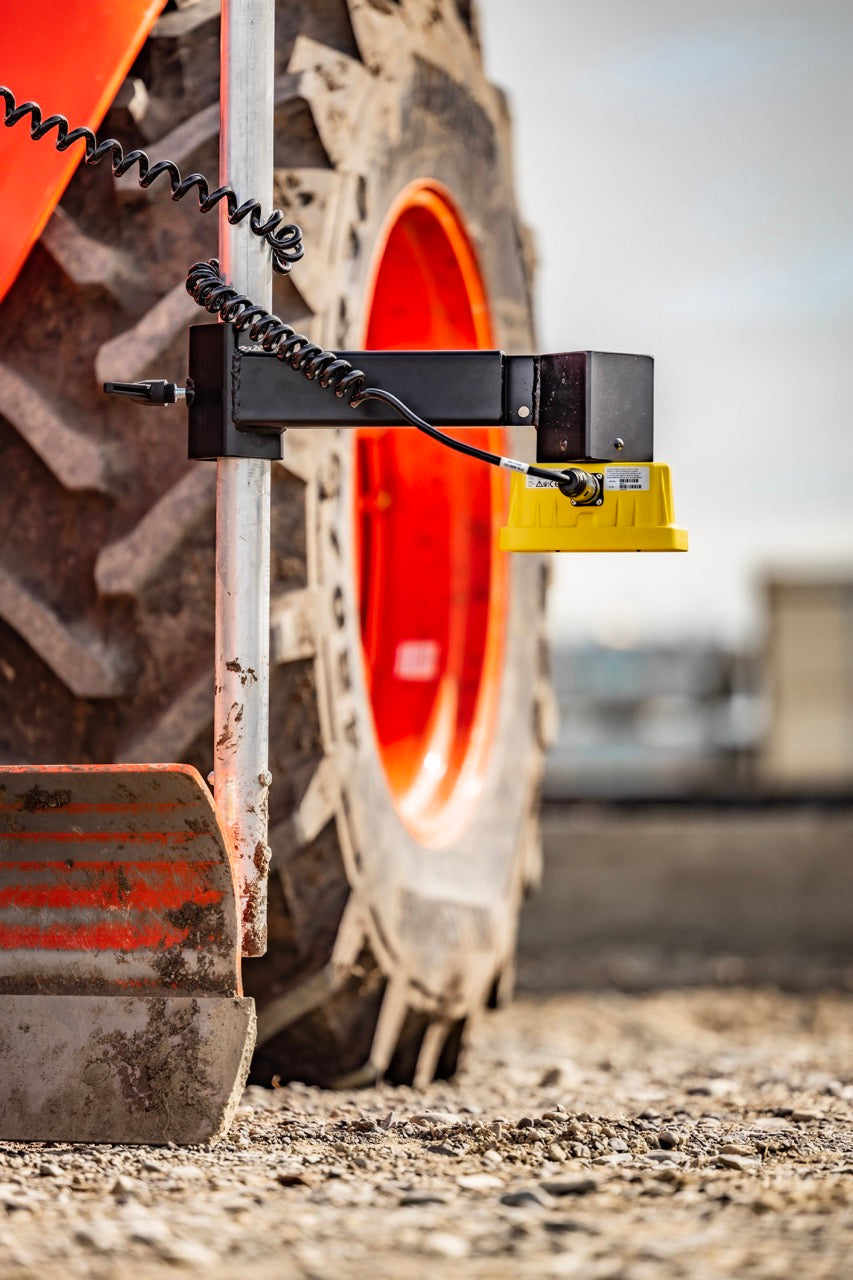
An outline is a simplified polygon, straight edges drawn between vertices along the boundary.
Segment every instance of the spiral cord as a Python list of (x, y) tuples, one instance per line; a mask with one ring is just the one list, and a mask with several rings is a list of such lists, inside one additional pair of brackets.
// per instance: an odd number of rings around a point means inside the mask
[[(482, 462), (554, 481), (554, 472), (515, 459), (498, 455), (448, 436), (425, 421), (397, 397), (382, 388), (366, 386), (366, 375), (346, 360), (322, 348), (227, 283), (221, 273), (217, 258), (192, 264), (186, 280), (187, 291), (199, 306), (241, 332), (248, 330), (250, 338), (270, 354), (345, 401), (353, 410), (370, 399), (386, 403), (412, 426), (444, 446)], [(38, 142), (55, 130), (54, 147), (62, 153), (81, 140), (85, 146), (84, 164), (94, 167), (109, 155), (113, 176), (119, 178), (136, 166), (138, 184), (145, 190), (166, 174), (174, 202), (197, 190), (199, 212), (208, 213), (224, 200), (227, 204), (229, 224), (236, 225), (248, 219), (251, 232), (271, 246), (273, 271), (285, 275), (304, 255), (301, 229), (294, 224), (283, 224), (284, 214), (276, 209), (263, 221), (260, 202), (251, 199), (240, 204), (235, 190), (227, 184), (212, 190), (203, 174), (193, 173), (183, 178), (177, 165), (169, 160), (152, 163), (146, 152), (136, 149), (126, 153), (119, 141), (110, 138), (100, 142), (87, 126), (70, 129), (68, 119), (59, 113), (44, 117), (39, 104), (29, 101), (18, 105), (10, 88), (0, 85), (0, 96), (4, 104), (3, 124), (9, 129), (29, 116), (29, 137)]]
[(85, 146), (84, 164), (93, 167), (109, 156), (113, 175), (119, 178), (136, 166), (138, 186), (146, 190), (163, 175), (167, 176), (173, 202), (183, 200), (192, 190), (197, 190), (199, 212), (208, 213), (223, 201), (227, 204), (229, 224), (236, 225), (248, 218), (251, 231), (270, 246), (274, 271), (286, 275), (293, 264), (301, 259), (304, 253), (301, 229), (294, 224), (284, 224), (284, 215), (277, 209), (264, 220), (258, 200), (248, 200), (241, 203), (232, 186), (224, 185), (212, 190), (206, 176), (194, 172), (183, 178), (177, 164), (169, 160), (152, 163), (145, 150), (136, 149), (126, 153), (119, 141), (109, 138), (99, 143), (95, 134), (86, 126), (70, 129), (68, 119), (59, 113), (44, 118), (39, 104), (29, 101), (17, 105), (14, 95), (8, 87), (0, 85), (0, 96), (4, 104), (4, 125), (10, 129), (28, 116), (30, 137), (38, 142), (55, 129), (54, 147), (60, 154), (81, 140)]
[(366, 376), (348, 361), (322, 348), (227, 284), (220, 272), (218, 259), (195, 263), (189, 270), (186, 284), (187, 290), (196, 303), (240, 332), (248, 331), (249, 337), (266, 351), (326, 389), (332, 389), (337, 397), (343, 399), (354, 409), (364, 398)]

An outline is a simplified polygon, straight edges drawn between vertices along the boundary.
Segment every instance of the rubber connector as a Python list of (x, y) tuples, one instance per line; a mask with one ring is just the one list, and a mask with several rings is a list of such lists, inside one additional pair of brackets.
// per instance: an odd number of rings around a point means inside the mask
[(571, 499), (575, 505), (593, 505), (598, 503), (601, 496), (602, 486), (600, 477), (589, 473), (580, 468), (568, 468), (559, 473), (558, 486), (560, 492)]

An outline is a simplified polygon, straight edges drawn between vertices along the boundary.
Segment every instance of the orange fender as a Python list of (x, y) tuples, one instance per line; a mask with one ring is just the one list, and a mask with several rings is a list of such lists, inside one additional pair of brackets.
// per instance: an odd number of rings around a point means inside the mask
[[(45, 115), (60, 113), (67, 117), (72, 128), (82, 124), (97, 129), (137, 54), (165, 4), (165, 0), (40, 0), (33, 6), (21, 0), (0, 0), (0, 81), (14, 93), (18, 105), (30, 99), (39, 103)], [(10, 129), (0, 128), (0, 300), (4, 296), (61, 197), (84, 152), (82, 142), (60, 155), (53, 147), (54, 132), (36, 144), (30, 137), (26, 119)]]

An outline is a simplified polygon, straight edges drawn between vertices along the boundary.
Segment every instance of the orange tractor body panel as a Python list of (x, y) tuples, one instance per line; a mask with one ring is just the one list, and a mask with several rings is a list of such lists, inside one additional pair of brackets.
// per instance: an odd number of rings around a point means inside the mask
[[(0, 82), (11, 88), (19, 105), (30, 100), (40, 103), (46, 116), (57, 112), (66, 116), (72, 128), (83, 124), (96, 129), (106, 113), (136, 55), (165, 4), (163, 0), (42, 0), (34, 7), (17, 0), (0, 0)], [(62, 195), (84, 151), (79, 142), (60, 155), (53, 146), (53, 131), (35, 147), (23, 125), (16, 130), (0, 130), (0, 207), (4, 211), (0, 229), (0, 300), (6, 293)]]

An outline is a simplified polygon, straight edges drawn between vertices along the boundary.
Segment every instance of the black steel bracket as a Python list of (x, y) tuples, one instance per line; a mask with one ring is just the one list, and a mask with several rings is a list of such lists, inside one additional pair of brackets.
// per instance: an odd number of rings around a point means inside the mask
[[(390, 391), (435, 427), (533, 426), (537, 433), (537, 461), (544, 462), (591, 460), (650, 461), (653, 449), (653, 362), (650, 357), (591, 352), (535, 356), (509, 356), (499, 351), (358, 351), (339, 354), (366, 374), (367, 383)], [(236, 457), (282, 458), (282, 431), (288, 428), (406, 426), (390, 405), (370, 400), (355, 409), (222, 323), (190, 327), (188, 397), (190, 458)]]

